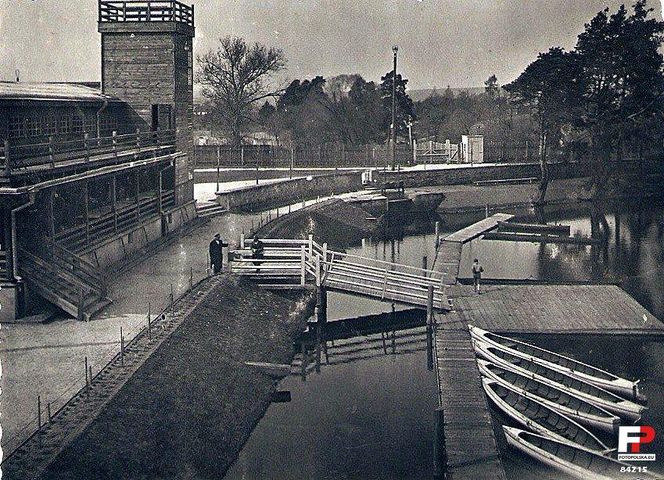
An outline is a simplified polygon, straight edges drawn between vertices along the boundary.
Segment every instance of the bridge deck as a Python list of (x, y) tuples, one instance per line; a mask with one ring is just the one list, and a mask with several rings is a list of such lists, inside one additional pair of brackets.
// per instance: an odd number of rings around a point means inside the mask
[[(457, 328), (450, 322), (437, 328), (435, 336), (436, 363), (440, 404), (444, 411), (444, 438), (447, 457), (447, 478), (458, 480), (494, 479), (501, 480), (506, 478), (493, 430), (491, 416), (482, 386), (469, 333), (467, 328)], [(457, 315), (453, 313), (445, 315), (445, 318)]]

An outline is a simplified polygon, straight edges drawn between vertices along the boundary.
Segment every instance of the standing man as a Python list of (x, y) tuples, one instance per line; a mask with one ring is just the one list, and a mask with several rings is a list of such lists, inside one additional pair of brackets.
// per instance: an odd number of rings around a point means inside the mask
[(474, 288), (477, 294), (480, 294), (480, 285), (481, 275), (483, 271), (484, 271), (477, 258), (475, 258), (472, 266), (473, 282)]
[(223, 242), (219, 233), (214, 235), (214, 239), (210, 242), (209, 249), (210, 264), (214, 274), (220, 273), (223, 263), (223, 247), (228, 245)]
[[(259, 239), (258, 235), (255, 235), (252, 241), (251, 249), (252, 253), (252, 257), (255, 259), (262, 259), (264, 255), (264, 246), (263, 242)], [(253, 261), (254, 265), (258, 267), (262, 263), (259, 261)], [(256, 272), (259, 272), (259, 269), (257, 267)]]

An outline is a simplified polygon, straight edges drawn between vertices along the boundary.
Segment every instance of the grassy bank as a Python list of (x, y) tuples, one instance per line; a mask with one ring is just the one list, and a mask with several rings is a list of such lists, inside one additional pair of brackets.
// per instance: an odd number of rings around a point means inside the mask
[(269, 405), (276, 381), (272, 378), (243, 364), (246, 360), (289, 364), (292, 353), (292, 342), (302, 330), (311, 311), (313, 296), (309, 291), (286, 297), (266, 292), (239, 278), (227, 275), (148, 359), (127, 382), (93, 422), (61, 453), (42, 475), (42, 479), (76, 479), (221, 478), (234, 459)]

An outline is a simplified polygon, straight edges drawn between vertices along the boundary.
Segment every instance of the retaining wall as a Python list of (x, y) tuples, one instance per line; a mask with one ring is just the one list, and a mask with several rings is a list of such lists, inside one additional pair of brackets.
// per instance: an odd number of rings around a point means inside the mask
[[(374, 180), (379, 184), (387, 182), (403, 181), (406, 187), (415, 187), (445, 185), (470, 184), (477, 181), (500, 180), (535, 177), (540, 178), (540, 168), (539, 163), (526, 163), (522, 164), (509, 164), (472, 166), (462, 166), (455, 168), (432, 170), (404, 171), (397, 172), (387, 171), (374, 171)], [(561, 179), (587, 176), (589, 172), (589, 165), (576, 163), (550, 164), (550, 172), (552, 179)]]
[(221, 192), (216, 194), (217, 203), (228, 210), (253, 210), (265, 207), (297, 203), (298, 201), (358, 190), (362, 188), (360, 172), (345, 172), (347, 173), (330, 174), (289, 180), (268, 184), (245, 187), (226, 192)]

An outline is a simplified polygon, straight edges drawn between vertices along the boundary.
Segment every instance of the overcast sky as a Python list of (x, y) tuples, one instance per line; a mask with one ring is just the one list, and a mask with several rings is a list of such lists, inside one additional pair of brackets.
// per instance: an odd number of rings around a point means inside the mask
[[(196, 54), (212, 48), (218, 38), (227, 35), (235, 35), (284, 49), (288, 62), (287, 79), (311, 77), (315, 75), (331, 76), (343, 73), (359, 73), (369, 80), (376, 80), (391, 68), (391, 45), (399, 45), (399, 71), (409, 79), (411, 88), (480, 86), (490, 74), (495, 73), (501, 84), (511, 81), (541, 52), (552, 46), (572, 47), (584, 24), (597, 12), (607, 6), (614, 10), (625, 1), (618, 0), (194, 0), (196, 11)], [(100, 77), (100, 37), (96, 30), (97, 0), (0, 0), (0, 79), (11, 80), (18, 68), (23, 81), (98, 81)], [(660, 19), (661, 7), (658, 0), (648, 0)]]

